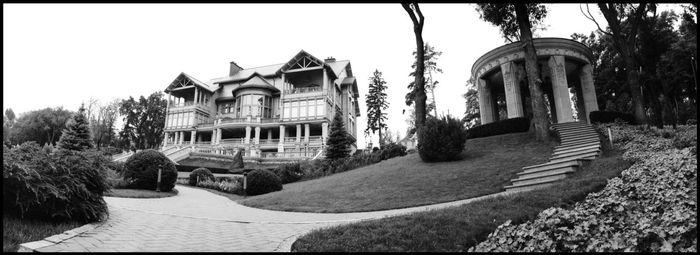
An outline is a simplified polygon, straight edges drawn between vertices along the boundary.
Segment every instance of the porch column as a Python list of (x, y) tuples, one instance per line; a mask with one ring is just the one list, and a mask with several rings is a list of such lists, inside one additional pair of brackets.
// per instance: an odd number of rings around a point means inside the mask
[(322, 123), (322, 143), (325, 144), (325, 141), (328, 135), (328, 124), (329, 123), (326, 122)]
[(180, 131), (179, 134), (180, 132), (180, 139), (179, 143), (180, 145), (184, 144), (184, 131)]
[(195, 85), (194, 89), (195, 91), (193, 101), (194, 99), (194, 104), (197, 104), (199, 100), (198, 101), (199, 92), (198, 94), (198, 89)]
[(279, 140), (280, 138), (278, 145), (278, 152), (284, 152), (284, 148), (285, 132), (285, 127), (284, 125), (280, 125), (279, 128), (280, 129), (279, 136)]
[(494, 115), (493, 102), (491, 94), (490, 88), (487, 87), (487, 83), (484, 79), (478, 78), (477, 80), (478, 84), (477, 87), (479, 99), (479, 103), (481, 123), (485, 124), (494, 122)]
[(309, 124), (304, 124), (304, 131), (305, 133), (304, 142), (307, 143), (309, 142), (310, 131)]
[(272, 129), (270, 128), (268, 129), (267, 130), (267, 137), (268, 143), (271, 142), (272, 138)]
[(524, 117), (522, 102), (521, 99), (520, 85), (515, 82), (516, 77), (515, 73), (516, 69), (513, 62), (508, 62), (501, 65), (501, 69), (503, 77), (505, 93), (507, 108), (507, 112), (508, 118)]
[(196, 131), (191, 131), (191, 135), (190, 144), (193, 145), (194, 145), (196, 138)]
[(202, 142), (203, 139), (202, 136), (203, 138), (202, 134), (199, 134), (197, 137), (197, 142)]
[(222, 132), (221, 128), (217, 128), (216, 144), (219, 144), (222, 138)]
[(573, 122), (573, 120), (567, 80), (565, 66), (565, 61), (563, 56), (551, 56), (548, 62), (551, 72), (552, 87), (557, 117), (557, 123)]
[(163, 145), (164, 147), (168, 145), (168, 141), (170, 137), (169, 136), (169, 132), (164, 132), (164, 143)]
[(246, 126), (246, 135), (244, 141), (245, 144), (249, 144), (250, 142), (251, 131), (251, 127), (250, 126)]
[(260, 135), (261, 129), (260, 127), (255, 127), (255, 144), (259, 144), (260, 139)]
[(296, 143), (300, 143), (301, 141), (301, 126), (302, 125), (298, 124), (296, 126)]
[(576, 103), (576, 111), (577, 109), (576, 116), (577, 116), (579, 121), (583, 121), (588, 122), (587, 119), (584, 103), (582, 88), (581, 84), (576, 84), (574, 87), (574, 91), (577, 99), (575, 103)]
[(592, 72), (593, 72), (591, 64), (585, 64), (582, 68), (580, 74), (580, 79), (582, 94), (582, 101), (584, 102), (585, 114), (587, 122), (590, 124), (589, 116), (590, 112), (598, 110), (598, 106), (594, 84)]
[(214, 145), (216, 140), (217, 130), (218, 129), (213, 129), (212, 131), (212, 135), (210, 141), (212, 145)]

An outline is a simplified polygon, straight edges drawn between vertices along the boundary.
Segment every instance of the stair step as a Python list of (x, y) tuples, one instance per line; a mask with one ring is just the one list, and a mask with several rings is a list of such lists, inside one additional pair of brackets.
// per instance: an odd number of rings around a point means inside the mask
[(573, 128), (561, 128), (555, 129), (557, 132), (562, 133), (574, 133), (579, 132), (590, 131), (595, 132), (595, 129), (594, 129), (590, 127), (579, 127)]
[(599, 154), (599, 152), (586, 152), (588, 153), (584, 153), (567, 156), (557, 156), (550, 158), (550, 162), (557, 162), (569, 160), (586, 159), (592, 159), (596, 158)]
[(569, 165), (550, 169), (542, 168), (535, 168), (520, 172), (516, 174), (518, 176), (514, 179), (524, 180), (523, 179), (533, 178), (550, 175), (554, 174), (563, 173), (574, 171), (578, 170), (579, 164)]
[(588, 125), (587, 122), (579, 121), (571, 121), (573, 122), (556, 123), (551, 125), (554, 126), (564, 126), (581, 125)]
[(549, 162), (541, 164), (528, 166), (521, 168), (526, 171), (524, 172), (533, 171), (538, 171), (554, 169), (571, 166), (579, 166), (581, 162), (578, 162), (574, 160), (575, 161), (559, 162)]
[(589, 142), (573, 145), (568, 145), (566, 146), (560, 145), (554, 146), (555, 150), (570, 149), (578, 148), (595, 145), (600, 146), (600, 141), (595, 141), (593, 142)]
[(560, 138), (561, 143), (574, 142), (586, 140), (595, 139), (599, 139), (599, 137), (597, 136), (580, 136), (578, 137)]
[(576, 151), (564, 152), (556, 153), (556, 152), (552, 154), (552, 158), (559, 158), (568, 156), (577, 155), (594, 152), (600, 154), (600, 150), (597, 148), (592, 148), (594, 149), (589, 149)]
[(538, 177), (520, 178), (518, 178), (511, 180), (512, 184), (515, 185), (529, 184), (538, 183), (544, 181), (553, 181), (560, 180), (566, 178), (568, 174), (574, 173), (574, 171), (562, 171), (564, 172), (557, 173), (553, 173)]
[(577, 145), (590, 143), (595, 142), (599, 142), (599, 140), (597, 139), (589, 139), (587, 140), (581, 140), (573, 142), (564, 142), (559, 145), (564, 146), (575, 146)]
[(550, 186), (560, 180), (551, 180), (549, 181), (542, 181), (534, 183), (528, 184), (513, 185), (505, 186), (506, 191), (516, 192), (529, 191), (531, 190), (545, 188)]
[(581, 130), (581, 131), (563, 132), (558, 131), (558, 134), (561, 136), (569, 136), (582, 135), (589, 134), (598, 135), (598, 133), (596, 131), (592, 130)]
[(588, 145), (590, 146), (585, 146), (570, 148), (565, 148), (555, 149), (553, 152), (553, 154), (569, 153), (570, 152), (581, 151), (585, 150), (594, 149), (600, 150), (601, 146), (599, 145)]

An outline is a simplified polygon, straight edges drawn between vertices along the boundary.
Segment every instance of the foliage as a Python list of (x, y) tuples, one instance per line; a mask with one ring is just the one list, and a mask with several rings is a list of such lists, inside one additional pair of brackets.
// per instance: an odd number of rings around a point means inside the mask
[(201, 182), (201, 181), (210, 180), (215, 180), (214, 176), (210, 170), (206, 168), (198, 168), (194, 170), (189, 174), (189, 180), (188, 184), (192, 186), (197, 186), (198, 181)]
[(293, 163), (285, 164), (278, 167), (273, 170), (276, 175), (281, 179), (282, 184), (285, 184), (295, 182), (303, 178), (305, 173), (301, 170), (299, 161)]
[(78, 112), (67, 122), (66, 128), (62, 133), (57, 145), (58, 148), (70, 150), (81, 151), (94, 148), (94, 144), (92, 142), (89, 128), (87, 119), (85, 115), (85, 110), (84, 105), (81, 105)]
[(5, 210), (21, 217), (63, 220), (67, 219), (88, 222), (99, 220), (107, 213), (107, 206), (102, 197), (103, 193), (109, 189), (109, 185), (106, 180), (106, 163), (110, 160), (96, 151), (77, 151), (58, 149), (53, 154), (47, 154), (34, 142), (26, 142), (11, 149), (3, 148), (3, 206)]
[(124, 165), (125, 170), (124, 175), (125, 180), (130, 182), (129, 188), (155, 190), (157, 187), (157, 181), (159, 169), (162, 169), (161, 178), (160, 191), (169, 191), (174, 187), (177, 176), (177, 171), (172, 161), (159, 151), (151, 149), (141, 151), (137, 152), (128, 158)]
[(402, 8), (408, 13), (413, 25), (413, 29), (416, 41), (416, 61), (414, 85), (412, 90), (414, 94), (412, 97), (415, 104), (415, 110), (414, 127), (419, 128), (424, 125), (426, 116), (426, 105), (425, 82), (424, 75), (425, 69), (425, 61), (424, 44), (422, 34), (425, 19), (419, 6), (418, 3), (402, 3)]
[(436, 118), (429, 118), (424, 127), (418, 130), (418, 138), (419, 142), (417, 147), (422, 160), (426, 162), (436, 162), (456, 160), (464, 149), (464, 145), (467, 139), (467, 134), (463, 125), (459, 120), (450, 116), (444, 116), (440, 119)]
[[(427, 101), (426, 110), (426, 114), (430, 115), (431, 111), (436, 111), (436, 104), (434, 96), (434, 90), (439, 81), (433, 79), (433, 73), (443, 73), (442, 69), (437, 67), (437, 58), (442, 55), (442, 51), (436, 51), (434, 47), (431, 46), (426, 42), (424, 46), (424, 85), (425, 90), (430, 92), (431, 94), (430, 100)], [(414, 92), (415, 81), (411, 81), (407, 87), (409, 91), (405, 96), (406, 105), (410, 107), (415, 99), (415, 90)], [(414, 70), (408, 75), (411, 77), (415, 77), (417, 62), (417, 57), (411, 67)], [(415, 57), (417, 53), (415, 50), (412, 54)], [(435, 112), (435, 117), (438, 114)]]
[[(520, 33), (515, 11), (515, 7), (513, 4), (501, 3), (477, 3), (477, 12), (479, 12), (481, 19), (491, 23), (495, 26), (499, 27), (501, 34), (508, 43), (520, 40)], [(543, 21), (547, 14), (547, 9), (544, 5), (533, 3), (527, 3), (526, 7), (529, 14), (529, 20), (531, 25), (535, 30), (539, 29), (544, 30)]]
[(635, 124), (634, 116), (630, 114), (620, 112), (608, 111), (594, 111), (589, 114), (591, 123), (611, 123), (618, 119), (622, 120), (630, 124)]
[(61, 135), (62, 131), (66, 128), (66, 124), (73, 114), (71, 111), (65, 110), (61, 107), (55, 108), (47, 108), (20, 114), (18, 118), (12, 123), (11, 127), (7, 125), (7, 133), (10, 144), (17, 145), (29, 141), (34, 141), (41, 145), (48, 143), (56, 145)]
[(470, 85), (474, 84), (470, 80), (467, 85), (468, 90), (463, 96), (466, 101), (466, 110), (464, 116), (462, 120), (464, 122), (467, 129), (477, 126), (481, 125), (480, 114), (478, 93), (477, 90), (470, 86)]
[(257, 169), (248, 173), (247, 177), (247, 181), (246, 194), (253, 196), (272, 192), (282, 190), (282, 183), (279, 177), (274, 173), (268, 170), (262, 169)]
[(3, 216), (3, 252), (17, 252), (21, 244), (34, 241), (41, 240), (44, 238), (62, 233), (69, 230), (77, 228), (85, 224), (78, 221), (66, 221), (58, 222), (46, 219), (23, 219), (4, 213)]
[(196, 186), (204, 188), (212, 189), (228, 193), (240, 195), (244, 195), (242, 183), (242, 178), (234, 178), (232, 179), (231, 178), (224, 180), (212, 180), (208, 179), (200, 182)]
[(122, 148), (128, 148), (133, 150), (142, 149), (157, 148), (161, 144), (163, 137), (163, 132), (166, 116), (167, 100), (163, 99), (163, 93), (159, 92), (151, 93), (148, 98), (140, 97), (138, 103), (132, 96), (127, 100), (122, 100), (119, 106), (119, 113), (124, 116), (124, 126), (122, 130), (119, 134), (120, 138), (127, 144), (121, 144)]
[(387, 99), (386, 88), (387, 90), (386, 82), (382, 77), (382, 73), (376, 70), (370, 78), (369, 91), (366, 95), (367, 115), (367, 127), (364, 134), (369, 134), (370, 131), (374, 132), (379, 130), (379, 138), (382, 142), (382, 130), (387, 127), (386, 123), (387, 119), (387, 113), (385, 111), (389, 105)]
[(119, 114), (119, 109), (120, 101), (116, 99), (108, 103), (102, 104), (96, 99), (91, 98), (88, 102), (86, 114), (88, 119), (93, 141), (97, 148), (114, 144), (116, 142), (115, 137), (115, 126), (117, 118)]
[(348, 157), (350, 152), (350, 146), (355, 143), (354, 139), (347, 131), (344, 123), (343, 116), (341, 112), (336, 112), (333, 120), (331, 124), (330, 134), (327, 139), (326, 158), (333, 160)]
[(407, 154), (406, 150), (407, 150), (406, 146), (400, 144), (394, 143), (388, 143), (381, 149), (380, 154), (381, 160), (384, 160), (400, 156), (404, 156)]
[[(484, 241), (470, 250), (481, 252), (516, 251), (594, 252), (660, 252), (697, 252), (697, 163), (696, 154), (689, 148), (675, 149), (671, 137), (681, 135), (694, 135), (696, 140), (697, 133), (679, 133), (668, 135), (668, 131), (657, 129), (648, 129), (616, 123), (596, 127), (601, 131), (608, 127), (615, 130), (613, 134), (613, 142), (626, 150), (622, 157), (637, 161), (630, 168), (622, 172), (622, 177), (610, 179), (602, 191), (589, 194), (584, 201), (576, 204), (572, 209), (550, 208), (540, 213), (537, 219), (518, 225), (511, 225), (509, 220), (503, 224)], [(681, 127), (681, 130), (692, 129), (696, 130), (697, 126)]]

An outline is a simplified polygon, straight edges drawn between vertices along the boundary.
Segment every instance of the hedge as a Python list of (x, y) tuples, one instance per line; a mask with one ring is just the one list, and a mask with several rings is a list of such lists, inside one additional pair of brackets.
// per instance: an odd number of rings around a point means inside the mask
[(612, 111), (594, 111), (590, 112), (589, 117), (591, 123), (613, 123), (617, 118), (633, 125), (635, 124), (635, 120), (633, 115), (625, 113)]
[(486, 137), (497, 135), (512, 133), (524, 132), (528, 131), (530, 124), (530, 120), (525, 117), (518, 117), (494, 122), (477, 126), (467, 130), (467, 139), (475, 138)]

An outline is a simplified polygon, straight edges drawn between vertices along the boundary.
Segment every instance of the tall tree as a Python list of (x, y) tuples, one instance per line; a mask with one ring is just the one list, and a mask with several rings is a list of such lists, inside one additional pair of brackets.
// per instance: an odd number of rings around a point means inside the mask
[(467, 129), (481, 124), (480, 119), (480, 112), (478, 98), (478, 93), (475, 88), (474, 90), (472, 78), (467, 83), (468, 90), (463, 96), (466, 101), (466, 110), (464, 116), (462, 120), (464, 122)]
[(388, 108), (389, 104), (387, 100), (387, 95), (385, 92), (387, 88), (385, 80), (382, 77), (382, 73), (376, 70), (370, 78), (369, 91), (366, 95), (367, 115), (367, 127), (364, 133), (369, 134), (370, 130), (373, 133), (378, 130), (380, 144), (383, 148), (382, 137), (382, 130), (387, 127), (386, 122), (387, 118), (387, 114), (384, 110)]
[(94, 142), (98, 148), (112, 144), (114, 136), (114, 126), (119, 113), (119, 99), (114, 100), (103, 104), (98, 101), (91, 101), (93, 104), (93, 108), (92, 112), (89, 116), (91, 133), (93, 137)]
[(327, 139), (327, 145), (325, 157), (330, 160), (334, 160), (342, 158), (348, 157), (350, 152), (350, 147), (355, 141), (353, 137), (346, 131), (345, 126), (342, 115), (341, 111), (336, 111), (334, 118), (331, 124), (330, 133)]
[(533, 3), (524, 4), (524, 3), (511, 4), (499, 3), (479, 3), (477, 9), (481, 14), (481, 18), (499, 27), (504, 37), (508, 36), (512, 36), (519, 33), (521, 43), (525, 53), (525, 68), (527, 75), (528, 86), (531, 97), (531, 104), (533, 115), (533, 121), (536, 139), (540, 141), (549, 141), (549, 122), (543, 96), (542, 81), (539, 75), (540, 71), (537, 62), (536, 51), (534, 47), (531, 26), (531, 18), (538, 22), (546, 17), (547, 11), (545, 6)]
[(65, 129), (62, 134), (57, 145), (60, 148), (69, 150), (82, 151), (94, 148), (92, 141), (84, 104), (81, 104), (79, 110), (68, 122)]
[(9, 135), (12, 128), (15, 122), (15, 118), (16, 118), (14, 111), (10, 108), (7, 108), (3, 117), (3, 143), (10, 145)]
[(594, 22), (597, 26), (599, 31), (610, 36), (612, 39), (615, 47), (624, 61), (624, 71), (626, 75), (627, 84), (630, 89), (633, 105), (633, 113), (638, 124), (642, 124), (647, 122), (639, 79), (639, 66), (635, 55), (640, 25), (649, 10), (655, 11), (655, 4), (641, 3), (636, 6), (632, 4), (622, 3), (599, 3), (598, 6), (606, 20), (608, 24), (608, 30), (603, 30), (587, 8), (587, 12), (583, 12), (585, 16)]
[[(426, 114), (430, 114), (431, 111), (434, 111), (434, 115), (437, 116), (436, 102), (435, 100), (434, 91), (439, 81), (433, 79), (433, 74), (441, 73), (443, 72), (441, 68), (437, 67), (437, 59), (442, 55), (442, 51), (436, 51), (434, 47), (430, 46), (428, 42), (426, 42), (424, 48), (424, 78), (425, 82), (424, 85), (426, 91), (430, 91), (431, 97), (427, 100), (426, 110)], [(415, 81), (411, 81), (408, 86), (409, 91), (405, 97), (407, 106), (411, 106), (415, 98), (415, 93), (413, 89), (415, 85)], [(417, 62), (414, 62), (411, 67), (413, 70), (408, 76), (415, 77)], [(416, 56), (417, 52), (415, 50), (412, 55)]]
[(417, 51), (416, 56), (416, 61), (417, 65), (415, 71), (415, 85), (413, 89), (415, 96), (415, 126), (419, 129), (424, 126), (426, 115), (426, 101), (424, 73), (425, 68), (424, 65), (424, 46), (422, 34), (424, 23), (424, 17), (419, 7), (418, 3), (402, 3), (402, 6), (409, 15), (413, 24), (414, 32), (416, 40), (416, 47)]
[(66, 110), (61, 107), (55, 108), (47, 108), (20, 114), (10, 129), (8, 133), (10, 144), (20, 144), (27, 141), (36, 141), (38, 144), (43, 145), (47, 143), (56, 144), (64, 128), (66, 128), (66, 124), (73, 114), (71, 111)]
[(140, 97), (138, 102), (132, 97), (126, 100), (122, 100), (119, 107), (119, 112), (124, 118), (124, 126), (120, 134), (120, 138), (129, 143), (129, 147), (134, 150), (141, 149), (157, 148), (162, 141), (163, 130), (165, 122), (166, 112), (166, 107), (167, 103), (161, 92), (156, 92), (151, 94), (148, 98)]

